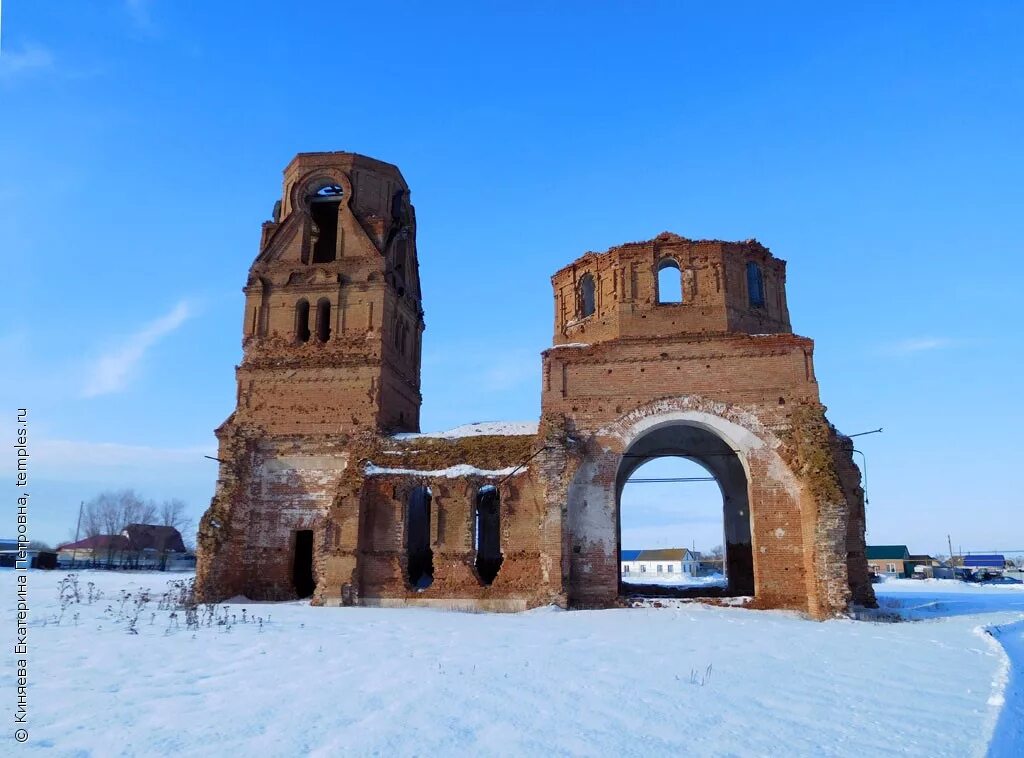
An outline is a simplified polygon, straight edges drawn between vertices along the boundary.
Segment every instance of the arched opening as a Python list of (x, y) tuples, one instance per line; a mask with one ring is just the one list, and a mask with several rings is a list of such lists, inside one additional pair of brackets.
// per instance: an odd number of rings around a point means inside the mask
[(474, 538), (476, 556), (475, 567), (483, 585), (491, 585), (499, 572), (503, 561), (500, 542), (500, 496), (496, 487), (492, 485), (487, 485), (479, 489), (476, 499), (476, 520)]
[(683, 302), (682, 276), (680, 266), (674, 258), (665, 258), (658, 264), (658, 304)]
[(722, 493), (714, 477), (703, 466), (688, 458), (666, 455), (648, 460), (635, 469), (623, 486), (620, 502), (621, 581), (626, 585), (654, 584), (660, 587), (693, 588), (720, 588), (726, 585), (724, 562), (724, 513)]
[(431, 517), (431, 506), (432, 494), (428, 487), (420, 486), (413, 489), (408, 498), (406, 517), (406, 540), (407, 574), (409, 585), (414, 589), (423, 590), (429, 587), (433, 580), (433, 555), (430, 545)]
[(301, 598), (311, 597), (315, 588), (312, 569), (313, 561), (313, 530), (299, 530), (295, 532), (294, 543), (293, 568), (293, 586), (297, 596)]
[(303, 298), (296, 304), (295, 327), (295, 335), (297, 340), (302, 343), (308, 342), (311, 336), (309, 319), (310, 313), (310, 309), (309, 302)]
[[(704, 427), (686, 423), (672, 423), (653, 428), (633, 443), (623, 455), (616, 480), (616, 495), (619, 541), (620, 593), (690, 596), (713, 595), (754, 595), (754, 578), (747, 474), (737, 452), (717, 434)], [(685, 577), (668, 576), (682, 572)]]
[(581, 318), (585, 318), (594, 314), (596, 309), (595, 300), (595, 284), (593, 276), (588, 273), (581, 278), (579, 286), (579, 310)]
[(393, 254), (391, 271), (393, 279), (393, 283), (399, 296), (405, 295), (406, 285), (406, 265), (408, 258), (408, 238), (404, 232), (396, 240), (393, 247)]
[(310, 197), (310, 212), (313, 222), (313, 251), (312, 262), (317, 263), (330, 262), (336, 260), (338, 237), (338, 218), (343, 190), (341, 186), (336, 184), (327, 184)]
[(331, 302), (326, 298), (322, 298), (317, 302), (316, 323), (316, 332), (318, 341), (322, 342), (326, 342), (330, 339), (331, 331)]
[(271, 282), (267, 279), (261, 277), (260, 282), (262, 290), (260, 300), (256, 331), (256, 335), (260, 337), (264, 337), (268, 335), (269, 331), (270, 313), (270, 305), (273, 292), (273, 288)]
[(749, 304), (753, 307), (763, 307), (765, 304), (765, 297), (763, 277), (761, 267), (755, 262), (751, 261), (746, 264), (747, 280)]

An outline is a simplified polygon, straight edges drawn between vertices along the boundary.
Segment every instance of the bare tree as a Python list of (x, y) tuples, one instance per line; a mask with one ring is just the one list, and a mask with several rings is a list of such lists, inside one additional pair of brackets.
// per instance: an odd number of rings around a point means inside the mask
[[(195, 522), (187, 512), (188, 505), (181, 499), (173, 498), (162, 502), (159, 507), (159, 523), (165, 526), (170, 526), (176, 529), (181, 535), (187, 549), (193, 550), (195, 545)], [(162, 561), (166, 563), (166, 552), (162, 557)]]
[[(132, 488), (114, 491), (104, 491), (85, 503), (82, 513), (82, 524), (86, 538), (102, 535), (113, 536), (120, 535), (128, 525), (138, 523), (153, 523), (156, 517), (156, 505), (150, 501), (144, 501)], [(112, 562), (114, 549), (110, 543), (107, 553), (107, 564)]]
[(187, 504), (182, 500), (175, 498), (163, 501), (158, 508), (158, 517), (160, 525), (170, 526), (175, 528), (184, 536), (186, 532), (191, 531), (194, 526), (193, 519), (187, 514)]

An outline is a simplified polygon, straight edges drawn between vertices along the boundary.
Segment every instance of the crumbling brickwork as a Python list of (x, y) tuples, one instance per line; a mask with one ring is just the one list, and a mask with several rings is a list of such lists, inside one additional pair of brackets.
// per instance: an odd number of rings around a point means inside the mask
[[(247, 282), (237, 409), (218, 431), (221, 466), (216, 494), (200, 526), (197, 588), (205, 600), (241, 594), (260, 599), (292, 598), (310, 591), (314, 604), (420, 605), (513, 611), (547, 603), (599, 608), (619, 602), (619, 495), (631, 472), (655, 455), (681, 455), (701, 462), (723, 488), (729, 593), (754, 596), (756, 606), (799, 609), (819, 619), (845, 610), (850, 601), (873, 604), (864, 552), (863, 493), (850, 442), (827, 424), (814, 375), (812, 340), (792, 334), (785, 291), (785, 264), (758, 242), (693, 241), (671, 234), (583, 256), (553, 275), (555, 326), (553, 346), (542, 354), (542, 413), (538, 428), (479, 424), (448, 435), (419, 435), (420, 343), (424, 327), (415, 239), (415, 217), (406, 183), (396, 167), (349, 153), (299, 154), (285, 170), (284, 187)], [(658, 290), (667, 273), (679, 277), (676, 302)]]

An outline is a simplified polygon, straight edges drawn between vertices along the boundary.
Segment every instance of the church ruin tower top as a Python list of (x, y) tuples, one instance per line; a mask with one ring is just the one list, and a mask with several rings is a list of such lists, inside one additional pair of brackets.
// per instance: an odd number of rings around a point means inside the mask
[(244, 291), (243, 360), (238, 368), (239, 400), (233, 420), (273, 433), (334, 434), (366, 429), (418, 431), (420, 403), (420, 344), (424, 326), (418, 270), (415, 215), (406, 181), (396, 166), (351, 152), (300, 153), (285, 167), (282, 197), (274, 206), (272, 220), (263, 223), (259, 254), (251, 267)]
[(691, 240), (666, 232), (651, 240), (620, 245), (600, 254), (590, 251), (552, 276), (555, 304), (554, 344), (593, 343), (624, 337), (639, 337), (734, 333), (762, 334), (791, 332), (785, 289), (785, 264), (757, 241), (727, 242), (712, 240)]

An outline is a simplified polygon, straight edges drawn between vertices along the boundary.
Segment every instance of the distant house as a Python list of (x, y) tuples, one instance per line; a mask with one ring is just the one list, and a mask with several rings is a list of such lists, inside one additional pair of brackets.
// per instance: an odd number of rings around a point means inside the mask
[(176, 557), (183, 556), (187, 551), (180, 533), (176, 528), (164, 525), (138, 524), (131, 524), (122, 531), (122, 535), (128, 538), (130, 555), (133, 568), (158, 568), (164, 571), (168, 566), (168, 562)]
[(1006, 560), (1004, 555), (1000, 554), (968, 554), (963, 557), (963, 566), (974, 571), (1003, 571), (1006, 566)]
[(866, 546), (866, 556), (870, 571), (876, 574), (897, 577), (910, 577), (912, 570), (911, 556), (906, 545), (885, 545), (881, 546)]
[(941, 566), (941, 562), (929, 555), (925, 554), (911, 554), (909, 563), (907, 569), (914, 578), (934, 578), (935, 574), (934, 569)]
[(78, 541), (61, 545), (57, 549), (59, 565), (72, 567), (83, 565), (111, 565), (120, 566), (124, 559), (124, 554), (128, 547), (128, 538), (122, 535), (96, 535)]
[[(57, 556), (55, 552), (35, 549), (25, 549), (24, 559), (28, 562), (28, 568), (55, 568)], [(21, 553), (16, 539), (0, 539), (0, 567), (16, 568)]]
[(169, 526), (145, 524), (131, 524), (118, 535), (98, 535), (60, 546), (58, 550), (58, 558), (61, 565), (66, 567), (83, 566), (101, 566), (113, 568), (155, 568), (162, 569), (179, 567), (186, 558), (188, 552), (177, 529)]
[(651, 576), (665, 578), (676, 576), (695, 576), (699, 573), (700, 555), (686, 548), (669, 548), (667, 549), (641, 550), (622, 550), (620, 571), (623, 578), (634, 578)]

